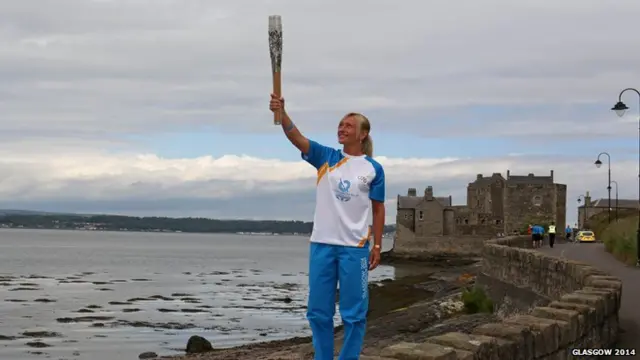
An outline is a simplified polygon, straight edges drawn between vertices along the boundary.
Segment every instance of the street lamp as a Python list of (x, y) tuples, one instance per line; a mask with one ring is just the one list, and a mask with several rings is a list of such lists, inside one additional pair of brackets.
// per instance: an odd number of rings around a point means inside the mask
[(578, 204), (582, 203), (581, 202), (581, 197), (585, 202), (583, 214), (583, 219), (582, 226), (577, 230), (586, 229), (586, 225), (587, 215), (588, 205), (586, 197), (584, 195), (580, 195), (577, 200)]
[[(626, 88), (620, 92), (618, 101), (611, 110), (615, 111), (618, 116), (622, 117), (629, 108), (622, 102), (622, 96), (625, 92), (630, 91), (634, 92), (638, 95), (638, 99), (639, 109), (640, 111), (640, 93), (637, 89), (631, 88)], [(637, 231), (637, 261), (636, 266), (640, 268), (640, 172), (638, 175), (638, 188), (639, 192), (638, 203), (638, 213), (639, 219)], [(639, 131), (638, 135), (639, 143), (639, 152), (640, 150), (640, 115), (639, 118)], [(639, 155), (638, 162), (640, 167), (640, 153)]]
[(599, 158), (603, 155), (606, 155), (608, 159), (608, 184), (607, 188), (608, 192), (608, 222), (611, 223), (611, 158), (609, 153), (605, 152), (601, 152), (598, 156), (596, 161), (595, 162), (596, 167), (599, 168), (601, 167), (602, 163)]
[(609, 183), (614, 184), (615, 184), (615, 217), (616, 223), (618, 220), (618, 208), (619, 210), (618, 203), (618, 185), (617, 181), (613, 180)]

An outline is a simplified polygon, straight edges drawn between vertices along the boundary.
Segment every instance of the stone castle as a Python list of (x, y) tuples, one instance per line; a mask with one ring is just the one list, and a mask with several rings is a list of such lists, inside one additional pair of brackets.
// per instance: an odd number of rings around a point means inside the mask
[(430, 238), (440, 236), (458, 237), (471, 236), (494, 236), (498, 234), (510, 234), (524, 230), (532, 222), (549, 222), (554, 221), (558, 229), (563, 229), (566, 225), (566, 207), (567, 185), (554, 183), (554, 173), (552, 169), (549, 176), (536, 176), (532, 173), (525, 176), (511, 175), (508, 169), (505, 178), (498, 172), (488, 177), (478, 174), (476, 180), (467, 185), (467, 205), (453, 205), (451, 196), (443, 197), (435, 196), (431, 185), (426, 188), (423, 196), (418, 196), (415, 188), (409, 189), (407, 196), (397, 196), (396, 243), (401, 243), (405, 240), (413, 242), (421, 238)]

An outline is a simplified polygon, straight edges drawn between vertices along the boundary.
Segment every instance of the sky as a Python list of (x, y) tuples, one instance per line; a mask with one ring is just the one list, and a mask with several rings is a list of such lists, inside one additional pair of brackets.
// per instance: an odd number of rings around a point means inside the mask
[(437, 196), (452, 195), (454, 204), (465, 204), (465, 186), (479, 174), (503, 173), (547, 175), (553, 168), (557, 182), (568, 185), (568, 221), (576, 222), (578, 196), (589, 190), (594, 198), (607, 196), (607, 156), (600, 170), (593, 165), (600, 152), (610, 153), (612, 179), (619, 183), (619, 198), (638, 198), (638, 120), (640, 98), (629, 91), (621, 98), (631, 109), (622, 119), (610, 110), (622, 89), (640, 86), (640, 49), (634, 25), (640, 17), (640, 1), (564, 0), (479, 1), (383, 0), (41, 0), (37, 2), (0, 0), (0, 208), (152, 216), (312, 220), (316, 170), (301, 160), (299, 152), (286, 140), (268, 108), (272, 82), (267, 32), (269, 14), (283, 16), (283, 93), (289, 113), (305, 136), (335, 148), (338, 121), (348, 112), (362, 112), (371, 120), (374, 156), (385, 168), (387, 184), (387, 223), (395, 222), (397, 195), (432, 185)]

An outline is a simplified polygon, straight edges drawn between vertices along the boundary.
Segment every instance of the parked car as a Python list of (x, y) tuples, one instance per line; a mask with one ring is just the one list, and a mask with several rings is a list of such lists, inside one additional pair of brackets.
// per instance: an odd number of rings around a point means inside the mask
[(575, 239), (579, 242), (595, 242), (596, 240), (595, 235), (593, 231), (579, 231)]

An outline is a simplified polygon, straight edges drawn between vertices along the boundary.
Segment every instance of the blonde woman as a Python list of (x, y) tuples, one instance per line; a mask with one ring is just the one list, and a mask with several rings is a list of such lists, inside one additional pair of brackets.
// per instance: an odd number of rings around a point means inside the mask
[[(385, 218), (385, 178), (382, 166), (372, 158), (373, 146), (371, 138), (369, 120), (361, 114), (349, 113), (342, 118), (338, 125), (337, 138), (343, 149), (337, 150), (317, 143), (304, 137), (286, 113), (283, 99), (271, 94), (270, 110), (282, 112), (282, 128), (289, 141), (301, 151), (302, 158), (317, 169), (316, 205), (313, 230), (310, 241), (309, 292), (307, 316), (312, 330), (315, 360), (334, 360), (334, 323), (336, 289), (340, 287), (339, 307), (344, 329), (344, 340), (339, 360), (359, 360), (365, 333), (368, 307), (368, 272), (379, 266), (382, 236)], [(373, 235), (373, 247), (369, 249), (369, 243)]]

